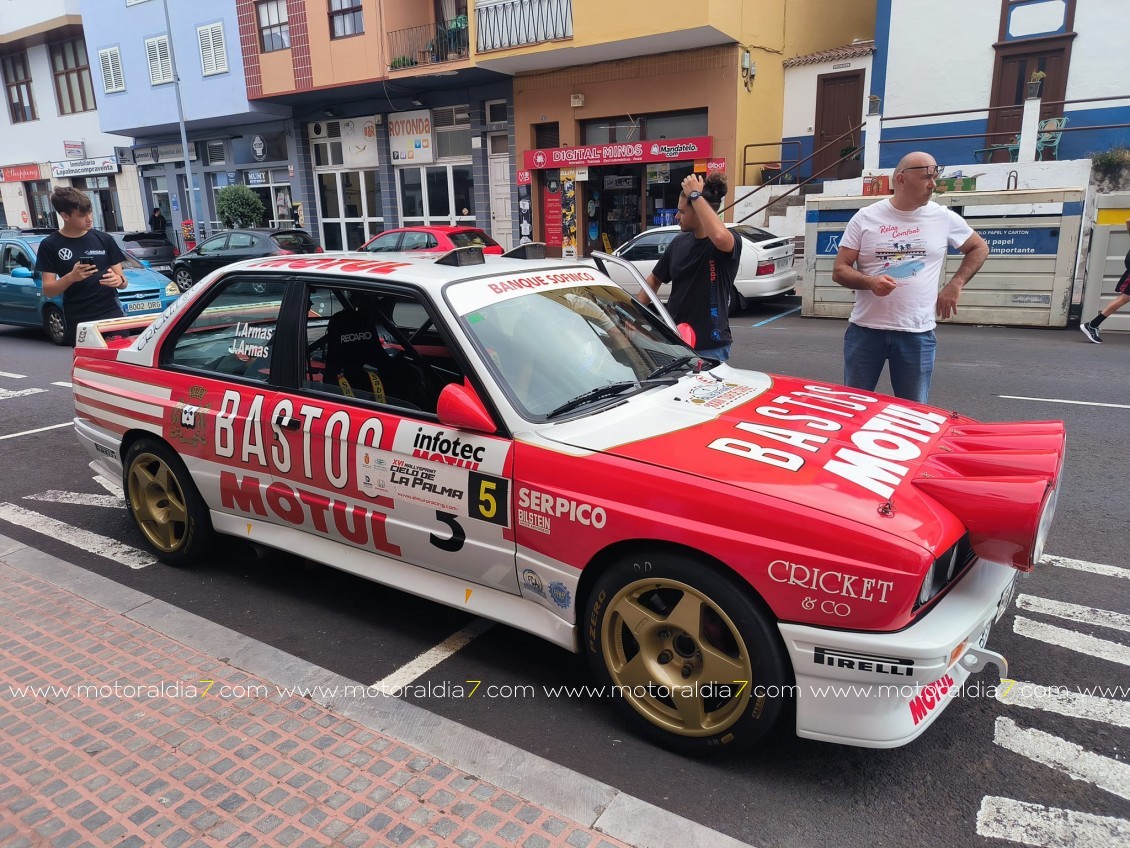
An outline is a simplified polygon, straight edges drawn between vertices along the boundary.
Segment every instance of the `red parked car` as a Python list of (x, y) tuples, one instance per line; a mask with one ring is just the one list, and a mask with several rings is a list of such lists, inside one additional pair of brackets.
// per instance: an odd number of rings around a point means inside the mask
[(415, 226), (388, 230), (376, 235), (361, 247), (361, 251), (374, 252), (421, 251), (426, 252), (444, 252), (463, 247), (481, 247), (484, 253), (501, 255), (504, 251), (502, 246), (497, 243), (482, 229), (464, 226)]

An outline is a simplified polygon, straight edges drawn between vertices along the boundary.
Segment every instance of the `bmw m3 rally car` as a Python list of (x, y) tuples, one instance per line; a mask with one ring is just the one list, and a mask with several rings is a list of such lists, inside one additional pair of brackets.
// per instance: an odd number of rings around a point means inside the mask
[[(134, 317), (88, 325), (75, 352), (73, 379), (78, 437), (101, 474), (122, 479), (130, 512), (145, 543), (166, 562), (192, 563), (223, 533), (271, 546), (533, 633), (586, 656), (598, 681), (618, 687), (618, 702), (642, 732), (674, 750), (695, 753), (744, 748), (789, 715), (800, 737), (887, 748), (911, 742), (935, 721), (971, 672), (1004, 660), (985, 648), (992, 626), (1010, 602), (1015, 578), (1038, 561), (1054, 512), (1066, 441), (1061, 422), (980, 423), (956, 413), (821, 382), (742, 370), (696, 355), (662, 309), (653, 314), (593, 266), (538, 258), (491, 257), (469, 247), (438, 258), (404, 254), (333, 254), (257, 258), (215, 271), (154, 320)], [(125, 329), (132, 337), (107, 341), (104, 334)]]

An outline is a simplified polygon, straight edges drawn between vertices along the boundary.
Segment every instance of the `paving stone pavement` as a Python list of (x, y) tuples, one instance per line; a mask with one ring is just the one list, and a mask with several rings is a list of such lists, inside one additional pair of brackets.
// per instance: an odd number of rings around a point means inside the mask
[(23, 570), (0, 561), (0, 847), (49, 846), (53, 848), (251, 846), (388, 846), (392, 848), (616, 848), (629, 845), (502, 789), (309, 700), (280, 694), (276, 686)]

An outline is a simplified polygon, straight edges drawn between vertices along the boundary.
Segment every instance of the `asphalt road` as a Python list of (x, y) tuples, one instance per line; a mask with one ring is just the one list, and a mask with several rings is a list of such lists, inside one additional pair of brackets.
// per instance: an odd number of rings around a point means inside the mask
[[(1005, 845), (981, 834), (995, 834), (1034, 845), (1129, 844), (1130, 818), (1130, 703), (1130, 690), (1106, 695), (1120, 703), (1046, 697), (1020, 702), (972, 692), (956, 700), (922, 738), (903, 748), (877, 752), (795, 739), (786, 728), (744, 760), (700, 761), (676, 757), (637, 739), (607, 703), (547, 693), (544, 688), (588, 683), (586, 672), (573, 655), (498, 623), (416, 681), (413, 702), (756, 846)], [(50, 345), (37, 331), (0, 328), (0, 532), (365, 684), (382, 680), (472, 622), (468, 615), (277, 553), (262, 553), (236, 541), (214, 559), (183, 570), (160, 565), (130, 568), (75, 539), (73, 530), (86, 530), (134, 549), (142, 545), (124, 509), (92, 474), (69, 426), (73, 411), (68, 382), (70, 351)], [(1045, 565), (1017, 586), (1020, 597), (994, 630), (988, 645), (1010, 658), (1012, 678), (1046, 687), (1081, 688), (1130, 684), (1130, 574), (1123, 438), (1130, 420), (1130, 335), (1108, 334), (1103, 346), (1089, 344), (1078, 331), (948, 326), (943, 327), (931, 403), (985, 420), (1064, 419), (1070, 436), (1066, 477), (1047, 551), (1072, 562)], [(734, 365), (834, 381), (841, 377), (842, 322), (800, 318), (788, 300), (752, 308), (736, 319)], [(1040, 828), (1045, 817), (1067, 820), (1070, 835), (1057, 842)], [(452, 697), (455, 688), (483, 681), (474, 697)], [(512, 697), (485, 697), (485, 687), (516, 687)], [(993, 669), (971, 680), (983, 687), (998, 684)], [(1116, 567), (1116, 572), (1085, 570), (1087, 562)], [(1074, 812), (1048, 813), (1028, 804)]]

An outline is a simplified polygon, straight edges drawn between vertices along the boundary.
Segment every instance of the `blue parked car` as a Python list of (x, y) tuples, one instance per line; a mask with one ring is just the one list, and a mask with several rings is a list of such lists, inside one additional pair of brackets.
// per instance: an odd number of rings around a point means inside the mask
[[(46, 237), (47, 233), (32, 233), (10, 229), (0, 230), (0, 324), (40, 326), (54, 343), (61, 345), (67, 342), (62, 295), (47, 299), (43, 293), (39, 274), (34, 271), (37, 247)], [(125, 315), (159, 314), (181, 294), (177, 286), (166, 277), (148, 268), (127, 254), (122, 266), (128, 286), (117, 292)]]

